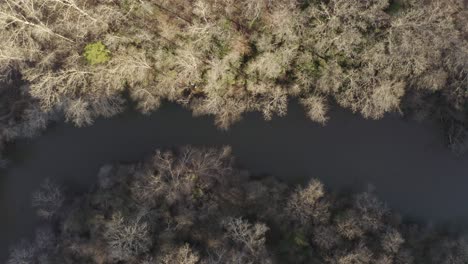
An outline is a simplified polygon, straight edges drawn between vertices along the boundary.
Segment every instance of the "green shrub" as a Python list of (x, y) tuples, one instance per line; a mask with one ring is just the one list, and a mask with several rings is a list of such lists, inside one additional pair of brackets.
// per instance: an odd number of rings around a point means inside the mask
[(403, 7), (403, 6), (401, 2), (397, 0), (392, 0), (389, 5), (387, 9), (385, 10), (388, 14), (393, 15), (398, 14), (396, 13), (400, 12)]
[(91, 65), (99, 64), (101, 63), (105, 63), (110, 60), (110, 52), (104, 44), (100, 41), (92, 43), (86, 45), (84, 49), (84, 55), (86, 59), (87, 62)]

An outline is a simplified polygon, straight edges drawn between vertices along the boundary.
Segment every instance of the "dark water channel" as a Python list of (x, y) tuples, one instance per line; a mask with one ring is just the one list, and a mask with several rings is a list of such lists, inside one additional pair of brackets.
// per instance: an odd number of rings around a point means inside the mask
[(68, 124), (56, 124), (39, 137), (32, 140), (19, 140), (8, 152), (13, 162), (10, 168), (0, 175), (0, 262), (6, 257), (8, 246), (18, 242), (20, 237), (30, 237), (39, 222), (30, 206), (31, 194), (46, 177), (50, 178), (64, 185), (68, 193), (83, 192), (94, 182), (99, 167), (105, 163), (120, 161), (136, 161), (151, 153), (155, 149), (189, 144), (195, 146), (210, 146), (231, 145), (238, 164), (256, 174), (269, 174), (291, 183), (305, 182), (312, 177), (320, 178), (330, 190), (341, 190), (347, 187), (363, 191), (370, 182), (374, 185), (379, 196), (391, 208), (409, 217), (433, 223), (450, 222), (465, 223), (468, 219), (468, 157), (457, 157), (445, 148), (438, 128), (432, 124), (418, 124), (412, 121), (405, 121), (393, 115), (378, 121), (369, 121), (338, 108), (332, 112), (330, 123), (322, 127), (306, 119), (303, 112), (297, 104), (291, 104), (288, 116), (265, 122), (259, 114), (250, 114), (228, 131), (220, 131), (214, 127), (212, 117), (193, 118), (189, 112), (175, 105), (168, 104), (152, 115), (145, 116), (129, 112), (108, 120), (99, 120), (91, 127), (75, 128)]

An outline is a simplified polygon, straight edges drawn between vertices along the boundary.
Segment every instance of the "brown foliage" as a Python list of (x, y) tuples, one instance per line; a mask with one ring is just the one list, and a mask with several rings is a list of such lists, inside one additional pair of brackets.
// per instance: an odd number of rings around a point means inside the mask
[(431, 229), (416, 228), (400, 223), (372, 193), (334, 195), (327, 192), (319, 181), (313, 180), (304, 187), (295, 189), (281, 184), (272, 179), (252, 179), (245, 173), (231, 167), (231, 158), (228, 150), (182, 148), (173, 152), (158, 151), (144, 162), (132, 165), (107, 165), (99, 172), (100, 184), (85, 196), (61, 207), (56, 201), (63, 201), (56, 188), (47, 182), (36, 197), (42, 207), (46, 206), (55, 216), (55, 228), (38, 231), (35, 242), (23, 244), (11, 251), (9, 264), (42, 262), (79, 263), (112, 263), (119, 262), (132, 263), (201, 264), (230, 263), (328, 263), (332, 264), (375, 263), (383, 264), (396, 263), (463, 263), (468, 260), (466, 242), (437, 232)]

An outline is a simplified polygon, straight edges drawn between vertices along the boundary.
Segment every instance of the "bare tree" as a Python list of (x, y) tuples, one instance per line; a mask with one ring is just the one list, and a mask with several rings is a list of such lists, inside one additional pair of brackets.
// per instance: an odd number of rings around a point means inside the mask
[(337, 232), (334, 227), (330, 226), (326, 226), (320, 225), (322, 226), (315, 227), (313, 231), (313, 237), (312, 239), (315, 244), (321, 248), (325, 250), (329, 250), (334, 247), (337, 246), (340, 241), (340, 238)]
[(353, 240), (356, 239), (361, 238), (364, 236), (365, 232), (364, 228), (361, 226), (361, 222), (360, 215), (354, 210), (347, 210), (343, 212), (341, 217), (339, 217), (336, 221), (337, 229), (340, 235), (345, 238), (349, 240)]
[(309, 97), (301, 100), (300, 103), (306, 108), (307, 112), (307, 116), (312, 120), (317, 122), (321, 124), (325, 124), (328, 120), (330, 118), (327, 116), (328, 110), (328, 106), (326, 102), (326, 99), (322, 96), (311, 96)]
[(385, 251), (392, 254), (396, 254), (400, 249), (405, 240), (404, 240), (402, 236), (397, 230), (391, 229), (386, 231), (382, 239), (382, 246)]
[(197, 253), (192, 250), (188, 244), (173, 249), (168, 253), (164, 256), (162, 257), (161, 262), (163, 264), (194, 264), (199, 263), (200, 258), (199, 257)]
[(36, 248), (30, 245), (24, 244), (10, 250), (10, 254), (9, 259), (8, 258), (7, 264), (26, 264), (33, 263), (34, 261), (34, 257), (36, 252)]
[(302, 223), (308, 222), (311, 220), (320, 222), (327, 221), (329, 217), (328, 204), (322, 200), (325, 193), (323, 188), (323, 184), (317, 180), (313, 179), (305, 188), (299, 188), (292, 194), (287, 203), (287, 210), (295, 220), (296, 219)]
[(388, 209), (373, 193), (369, 192), (365, 192), (356, 196), (355, 205), (359, 212), (360, 219), (359, 221), (361, 226), (366, 230), (371, 230), (373, 231), (379, 229), (383, 223), (382, 224), (382, 219), (384, 215), (388, 213)]
[(48, 219), (52, 218), (63, 204), (64, 200), (63, 194), (61, 189), (55, 184), (48, 179), (47, 179), (41, 184), (40, 189), (33, 193), (32, 198), (32, 204), (37, 210), (37, 214), (41, 217)]
[(89, 103), (80, 98), (79, 99), (71, 101), (65, 108), (65, 116), (67, 121), (71, 121), (75, 123), (78, 127), (84, 126), (92, 124), (93, 120), (93, 113), (92, 113), (90, 108)]
[(27, 30), (27, 28), (31, 28), (31, 30), (35, 30), (39, 34), (43, 33), (49, 35), (65, 40), (65, 41), (73, 43), (74, 40), (56, 32), (52, 29), (42, 17), (43, 11), (49, 7), (47, 4), (51, 1), (45, 1), (29, 0), (24, 1), (12, 0), (5, 0), (1, 6), (0, 4), (0, 21), (7, 25), (11, 23), (17, 23), (21, 25), (20, 30)]
[(249, 252), (255, 256), (260, 256), (264, 254), (265, 248), (265, 237), (266, 233), (269, 229), (265, 224), (257, 223), (253, 225), (248, 222), (248, 221), (241, 218), (227, 218), (221, 223), (226, 230), (226, 234), (229, 238), (245, 247)]
[(109, 251), (112, 258), (119, 260), (126, 260), (134, 256), (147, 252), (152, 245), (152, 241), (149, 235), (149, 225), (138, 216), (134, 219), (125, 219), (120, 213), (116, 213), (112, 217), (110, 221), (106, 223), (104, 237), (108, 244)]
[(73, 9), (77, 11), (83, 15), (90, 19), (94, 22), (97, 22), (97, 20), (86, 11), (83, 8), (79, 7), (79, 6), (76, 0), (48, 0), (54, 2), (56, 2), (57, 3)]
[(364, 264), (373, 263), (373, 255), (371, 251), (364, 245), (363, 244), (359, 244), (356, 248), (342, 255), (337, 257), (337, 262), (335, 263), (342, 264), (353, 264), (357, 263)]

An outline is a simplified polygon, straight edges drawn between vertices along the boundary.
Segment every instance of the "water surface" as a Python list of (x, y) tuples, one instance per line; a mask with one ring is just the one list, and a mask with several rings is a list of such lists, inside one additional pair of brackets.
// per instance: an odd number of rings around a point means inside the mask
[(432, 124), (420, 124), (410, 121), (405, 121), (396, 116), (389, 116), (379, 121), (370, 121), (341, 109), (332, 110), (330, 122), (324, 127), (309, 121), (296, 103), (291, 105), (287, 117), (275, 118), (268, 123), (258, 114), (249, 114), (228, 131), (222, 131), (214, 127), (212, 117), (193, 118), (190, 112), (172, 104), (166, 104), (162, 109), (149, 116), (128, 112), (112, 119), (98, 120), (92, 127), (78, 128), (63, 123), (54, 125), (41, 136), (32, 140), (19, 140), (8, 152), (13, 161), (11, 167), (0, 175), (0, 209), (2, 213), (0, 220), (0, 261), (6, 257), (8, 246), (18, 242), (20, 238), (30, 236), (39, 222), (30, 206), (31, 194), (45, 178), (50, 178), (62, 184), (69, 193), (86, 191), (95, 181), (97, 171), (102, 164), (123, 161), (137, 161), (150, 154), (156, 149), (190, 144), (194, 146), (212, 146), (231, 145), (239, 165), (256, 174), (269, 174), (291, 183), (305, 182), (314, 177), (323, 181), (330, 190), (349, 188), (363, 190), (369, 182), (374, 185), (379, 196), (390, 208), (398, 211), (406, 216), (430, 222), (456, 221), (461, 222), (468, 220), (468, 165), (466, 157), (456, 157), (445, 148), (438, 128)]

